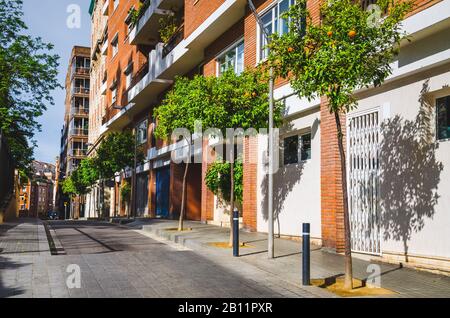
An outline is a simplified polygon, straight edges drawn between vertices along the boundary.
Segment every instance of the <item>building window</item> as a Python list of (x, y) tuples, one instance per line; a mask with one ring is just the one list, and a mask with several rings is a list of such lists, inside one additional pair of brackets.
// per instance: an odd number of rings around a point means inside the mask
[(450, 95), (445, 97), (437, 99), (436, 101), (437, 123), (437, 139), (439, 140), (450, 139)]
[(116, 34), (111, 42), (112, 50), (112, 54), (114, 58), (117, 55), (118, 51), (118, 42), (119, 44), (118, 38), (118, 34)]
[(305, 161), (311, 159), (311, 133), (306, 133), (308, 134), (290, 136), (285, 138), (283, 142), (284, 154), (284, 159), (283, 161), (285, 165), (292, 164), (296, 164), (302, 161)]
[(217, 59), (218, 65), (218, 71), (219, 75), (223, 73), (229, 69), (233, 69), (235, 73), (239, 75), (239, 74), (243, 72), (244, 68), (244, 40), (241, 40), (235, 45), (228, 49)]
[(117, 87), (116, 87), (112, 89), (112, 99), (111, 103), (114, 104), (117, 100)]
[(128, 65), (124, 71), (124, 72), (126, 79), (126, 89), (128, 89), (131, 85), (133, 73), (133, 64), (132, 62), (128, 64)]
[(145, 120), (143, 121), (137, 125), (136, 130), (136, 134), (137, 144), (139, 145), (144, 143), (147, 142), (148, 124), (148, 120)]
[[(295, 0), (279, 0), (274, 6), (261, 16), (261, 20), (265, 30), (268, 35), (276, 33), (282, 35), (288, 32), (289, 28), (289, 20), (282, 18), (283, 13), (287, 12), (292, 4), (293, 5)], [(263, 60), (267, 58), (269, 52), (267, 47), (267, 39), (263, 30), (260, 30), (260, 37), (259, 41), (260, 47), (260, 60)]]

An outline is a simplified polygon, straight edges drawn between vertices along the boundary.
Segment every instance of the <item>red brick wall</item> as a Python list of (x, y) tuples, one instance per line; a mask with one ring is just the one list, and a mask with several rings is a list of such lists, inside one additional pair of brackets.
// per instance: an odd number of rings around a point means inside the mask
[(222, 34), (215, 42), (205, 49), (205, 64), (203, 68), (203, 74), (206, 76), (215, 76), (217, 67), (216, 58), (222, 51), (228, 47), (236, 42), (244, 36), (244, 22), (242, 19), (229, 29)]
[(257, 155), (258, 143), (256, 137), (248, 137), (244, 142), (244, 162), (243, 185), (243, 223), (245, 228), (252, 231), (257, 231), (257, 187)]
[[(119, 111), (111, 107), (112, 93), (109, 88), (115, 79), (118, 84), (117, 95), (117, 106), (125, 107), (128, 103), (128, 90), (126, 87), (126, 78), (124, 71), (130, 62), (133, 61), (133, 77), (147, 61), (147, 55), (141, 52), (139, 47), (134, 45), (130, 45), (128, 39), (128, 27), (125, 22), (129, 9), (134, 5), (136, 8), (140, 0), (131, 0), (127, 1), (120, 1), (118, 7), (114, 11), (113, 0), (109, 3), (108, 36), (109, 46), (106, 64), (108, 88), (106, 98), (106, 105), (107, 109), (106, 113), (109, 120)], [(113, 57), (111, 43), (116, 34), (118, 34), (118, 45), (119, 49), (117, 55)]]
[(214, 216), (214, 195), (207, 187), (204, 181), (205, 180), (206, 174), (208, 167), (208, 162), (212, 161), (214, 157), (211, 151), (208, 151), (208, 141), (204, 139), (203, 146), (202, 158), (201, 185), (201, 190), (202, 194), (201, 201), (201, 221), (204, 222), (208, 221), (213, 220)]
[(224, 0), (185, 0), (185, 39), (197, 28), (218, 8), (224, 3)]
[[(342, 184), (339, 150), (338, 148), (337, 137), (336, 123), (334, 115), (329, 113), (327, 100), (323, 98), (321, 104), (321, 197), (321, 204), (322, 238), (323, 246), (335, 249), (338, 252), (342, 252), (344, 247), (343, 201)], [(341, 116), (342, 125), (345, 131), (345, 115)]]

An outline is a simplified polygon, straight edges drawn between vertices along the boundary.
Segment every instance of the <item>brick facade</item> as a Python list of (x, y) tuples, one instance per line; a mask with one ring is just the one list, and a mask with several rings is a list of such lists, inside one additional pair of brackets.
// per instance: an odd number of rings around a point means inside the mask
[(185, 13), (184, 11), (185, 18), (185, 22), (184, 37), (186, 38), (190, 35), (218, 8), (226, 1), (223, 0), (185, 0)]
[(244, 142), (244, 164), (243, 171), (244, 169), (243, 178), (243, 224), (245, 229), (252, 231), (256, 231), (257, 227), (257, 207), (258, 203), (257, 198), (257, 186), (258, 188), (257, 173), (258, 168), (257, 157), (258, 143), (256, 137), (247, 137)]

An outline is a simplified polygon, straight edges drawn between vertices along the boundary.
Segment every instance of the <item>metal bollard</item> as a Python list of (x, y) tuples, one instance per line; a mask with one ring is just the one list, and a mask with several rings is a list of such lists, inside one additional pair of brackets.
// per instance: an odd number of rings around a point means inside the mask
[(302, 281), (304, 286), (309, 286), (310, 284), (310, 224), (308, 223), (303, 223), (303, 235), (302, 262), (302, 266), (303, 270), (302, 275)]
[(233, 212), (233, 256), (235, 257), (239, 257), (239, 213), (238, 209), (235, 209)]

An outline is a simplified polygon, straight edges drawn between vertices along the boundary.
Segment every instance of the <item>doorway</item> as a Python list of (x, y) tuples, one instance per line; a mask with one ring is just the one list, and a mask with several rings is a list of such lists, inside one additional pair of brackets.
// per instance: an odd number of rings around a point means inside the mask
[(169, 166), (156, 170), (156, 218), (169, 218), (169, 204), (170, 182), (170, 166)]

